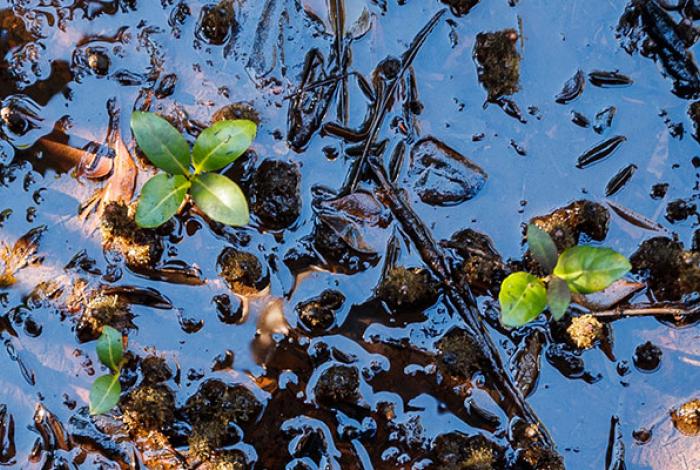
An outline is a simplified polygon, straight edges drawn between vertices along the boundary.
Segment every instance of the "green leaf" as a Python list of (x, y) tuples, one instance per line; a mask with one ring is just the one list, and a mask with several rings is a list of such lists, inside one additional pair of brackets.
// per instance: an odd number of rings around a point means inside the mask
[(206, 129), (200, 134), (195, 143), (192, 156), (196, 172), (211, 171), (221, 169), (241, 156), (251, 145), (256, 135), (257, 127), (254, 122), (247, 120), (227, 120), (218, 122)]
[(533, 224), (529, 224), (527, 228), (527, 239), (530, 250), (534, 258), (541, 267), (545, 270), (547, 274), (551, 273), (555, 266), (557, 261), (557, 249), (554, 242), (548, 233)]
[(576, 246), (566, 250), (562, 253), (554, 270), (554, 274), (564, 280), (572, 291), (581, 294), (589, 294), (603, 290), (629, 272), (631, 268), (630, 262), (622, 255), (609, 248), (602, 248), (587, 246)]
[(118, 373), (113, 375), (104, 375), (95, 380), (90, 391), (90, 397), (89, 410), (91, 415), (96, 415), (105, 413), (115, 407), (119, 401), (121, 390)]
[(544, 284), (540, 279), (533, 275), (525, 272), (517, 272), (510, 275), (503, 281), (499, 295), (499, 300), (501, 307), (501, 321), (505, 326), (512, 327), (522, 326), (537, 317), (545, 308), (547, 304), (547, 296)]
[(225, 224), (236, 226), (242, 226), (249, 223), (249, 210), (245, 196), (238, 185), (225, 176), (213, 173), (207, 173), (196, 176), (192, 182), (191, 194), (198, 207), (202, 209), (212, 219)]
[(123, 349), (122, 334), (111, 326), (104, 326), (101, 335), (98, 339), (96, 349), (98, 357), (102, 363), (113, 371), (118, 373), (121, 368), (121, 364), (123, 356)]
[(137, 208), (135, 218), (137, 225), (144, 228), (152, 228), (160, 226), (176, 214), (185, 197), (190, 186), (190, 182), (186, 177), (179, 175), (171, 176), (165, 173), (160, 173), (146, 182), (142, 189)]
[(153, 113), (139, 112), (133, 112), (131, 119), (131, 127), (138, 145), (153, 165), (172, 174), (185, 175), (189, 174), (190, 151), (187, 142), (177, 129), (164, 119)]
[(558, 277), (553, 277), (549, 282), (547, 293), (547, 300), (550, 312), (555, 320), (560, 320), (566, 312), (571, 302), (571, 292), (566, 282)]

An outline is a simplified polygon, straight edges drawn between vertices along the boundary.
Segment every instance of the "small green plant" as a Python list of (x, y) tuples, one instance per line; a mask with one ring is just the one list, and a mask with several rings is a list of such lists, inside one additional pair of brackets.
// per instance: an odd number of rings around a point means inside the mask
[(225, 176), (212, 172), (222, 169), (242, 155), (252, 145), (257, 129), (256, 123), (246, 120), (230, 120), (220, 121), (200, 133), (191, 152), (185, 138), (167, 121), (153, 113), (133, 112), (131, 120), (131, 127), (139, 147), (154, 166), (166, 172), (158, 174), (145, 183), (140, 196), (135, 217), (136, 223), (142, 228), (154, 228), (163, 224), (176, 214), (188, 193), (200, 209), (214, 220), (229, 225), (241, 226), (249, 223), (249, 209), (244, 194), (238, 185)]
[(527, 230), (528, 243), (533, 257), (548, 276), (541, 278), (526, 272), (517, 272), (510, 275), (503, 281), (499, 295), (502, 324), (508, 327), (519, 327), (531, 321), (548, 307), (553, 318), (557, 321), (563, 317), (571, 302), (572, 294), (588, 294), (604, 290), (631, 270), (631, 266), (627, 258), (611, 249), (588, 246), (576, 246), (567, 249), (557, 257), (557, 249), (550, 235), (531, 223)]
[(122, 335), (119, 331), (109, 326), (104, 326), (101, 335), (98, 340), (96, 349), (98, 357), (101, 363), (110, 369), (112, 373), (104, 375), (96, 379), (91, 388), (89, 399), (89, 408), (90, 414), (95, 415), (102, 414), (112, 409), (118, 403), (121, 393), (121, 386), (119, 380), (120, 372), (124, 361), (123, 354), (124, 353)]

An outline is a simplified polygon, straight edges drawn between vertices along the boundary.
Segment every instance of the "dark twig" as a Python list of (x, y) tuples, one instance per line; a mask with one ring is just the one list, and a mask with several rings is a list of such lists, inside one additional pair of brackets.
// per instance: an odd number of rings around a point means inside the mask
[(640, 304), (633, 306), (624, 306), (602, 311), (592, 311), (588, 313), (593, 316), (610, 320), (614, 320), (634, 316), (667, 316), (682, 317), (694, 315), (700, 315), (700, 304), (691, 306), (688, 306), (681, 303), (659, 303), (657, 304)]

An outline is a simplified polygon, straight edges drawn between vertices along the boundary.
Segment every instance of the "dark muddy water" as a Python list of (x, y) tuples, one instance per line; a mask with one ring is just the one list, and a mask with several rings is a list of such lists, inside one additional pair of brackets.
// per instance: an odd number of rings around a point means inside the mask
[[(234, 15), (219, 24), (206, 23), (214, 4), (193, 0), (122, 0), (118, 1), (1, 0), (0, 42), (4, 62), (0, 90), (3, 108), (20, 114), (18, 119), (3, 117), (0, 162), (0, 237), (10, 245), (31, 229), (45, 224), (34, 264), (19, 271), (15, 285), (0, 291), (2, 351), (0, 355), (0, 465), (16, 468), (203, 468), (227, 468), (193, 456), (191, 435), (199, 420), (188, 415), (187, 403), (209, 378), (248, 388), (262, 407), (248, 423), (232, 424), (218, 451), (240, 456), (252, 468), (441, 468), (436, 442), (445, 433), (482, 434), (508, 450), (498, 465), (521, 469), (509, 423), (520, 412), (509, 398), (494, 399), (500, 387), (489, 369), (473, 374), (470, 388), (445, 378), (435, 364), (439, 338), (463, 321), (444, 287), (431, 306), (393, 309), (373, 297), (386, 263), (387, 245), (397, 245), (400, 266), (425, 268), (415, 234), (380, 193), (365, 164), (357, 179), (362, 198), (354, 232), (343, 232), (361, 253), (343, 248), (350, 262), (338, 263), (321, 253), (293, 265), (290, 253), (314, 252), (308, 241), (318, 223), (336, 227), (338, 203), (321, 202), (319, 187), (346, 194), (367, 140), (334, 136), (332, 123), (375, 134), (375, 142), (387, 141), (382, 156), (405, 155), (390, 164), (400, 193), (436, 243), (467, 227), (488, 235), (503, 259), (521, 259), (523, 223), (580, 199), (626, 207), (649, 220), (636, 224), (613, 210), (605, 244), (629, 256), (649, 237), (674, 236), (689, 249), (699, 220), (695, 210), (686, 218), (666, 217), (668, 203), (682, 198), (691, 207), (699, 198), (700, 151), (687, 110), (694, 94), (680, 91), (664, 67), (665, 54), (649, 57), (626, 51), (617, 29), (626, 1), (483, 0), (461, 17), (437, 0), (338, 0), (242, 0), (218, 6)], [(159, 233), (164, 247), (160, 277), (127, 266), (121, 257), (103, 250), (98, 215), (79, 216), (79, 208), (104, 184), (76, 174), (61, 153), (41, 146), (44, 135), (80, 147), (87, 141), (106, 144), (111, 99), (121, 111), (118, 123), (130, 147), (129, 111), (149, 106), (182, 127), (191, 142), (221, 106), (246, 101), (260, 114), (260, 129), (252, 152), (228, 174), (248, 181), (265, 159), (295, 163), (300, 168), (301, 213), (289, 228), (270, 232), (258, 216), (248, 228), (213, 227), (191, 210)], [(681, 327), (649, 317), (612, 321), (606, 344), (566, 357), (581, 362), (556, 368), (548, 358), (557, 347), (544, 321), (512, 335), (488, 328), (506, 365), (528, 331), (543, 331), (539, 378), (526, 398), (569, 469), (623, 468), (615, 454), (624, 445), (626, 469), (700, 469), (700, 441), (675, 430), (668, 412), (695, 397), (699, 390), (700, 330), (689, 320)], [(175, 375), (165, 383), (174, 391), (176, 412), (167, 432), (145, 434), (123, 427), (119, 410), (91, 424), (86, 412), (88, 389), (100, 370), (92, 342), (79, 342), (76, 330), (84, 305), (68, 309), (65, 298), (125, 285), (122, 293), (150, 287), (169, 300), (156, 307), (133, 302), (133, 328), (128, 328), (128, 348), (135, 357), (163, 356)], [(510, 97), (520, 110), (520, 118), (487, 101), (472, 54), (478, 33), (514, 29), (521, 61), (519, 90)], [(269, 286), (255, 296), (237, 297), (218, 274), (217, 257), (228, 246), (258, 255), (269, 274)], [(430, 136), (480, 166), (445, 176), (436, 162), (412, 162), (411, 149)], [(300, 321), (297, 305), (318, 297), (328, 289), (345, 296), (326, 329), (310, 331)], [(358, 369), (359, 396), (323, 400), (317, 382), (334, 367), (342, 364)], [(373, 102), (381, 102), (391, 84), (391, 65), (375, 70), (389, 56), (407, 61), (381, 123), (369, 127)], [(659, 369), (648, 373), (633, 366), (635, 347), (650, 340), (663, 351)], [(557, 102), (557, 95), (578, 70), (583, 70), (583, 92)], [(124, 390), (132, 390), (140, 376), (135, 366), (125, 376)], [(618, 71), (633, 83), (603, 74), (587, 77), (593, 71)], [(300, 124), (289, 106), (310, 110)], [(352, 389), (353, 377), (336, 377), (340, 388)], [(489, 311), (493, 298), (478, 297), (481, 312)], [(228, 316), (217, 307), (227, 295), (232, 307)], [(328, 77), (326, 81), (298, 98), (298, 91)], [(604, 142), (583, 165), (578, 158)], [(652, 294), (642, 291), (632, 301), (645, 303)], [(152, 171), (140, 160), (141, 182)], [(361, 73), (372, 92), (363, 94)]]

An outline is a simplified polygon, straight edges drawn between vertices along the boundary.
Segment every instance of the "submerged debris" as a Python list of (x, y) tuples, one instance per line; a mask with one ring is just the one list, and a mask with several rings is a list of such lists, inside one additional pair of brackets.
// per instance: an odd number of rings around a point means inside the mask
[(300, 303), (296, 306), (295, 310), (302, 324), (311, 331), (317, 331), (326, 330), (333, 326), (336, 320), (336, 311), (341, 308), (345, 300), (345, 296), (340, 291), (327, 289), (318, 296)]
[(573, 101), (582, 94), (585, 86), (585, 76), (582, 70), (579, 69), (564, 85), (563, 89), (555, 98), (556, 102), (562, 104), (566, 104)]
[(622, 74), (617, 71), (594, 71), (588, 74), (589, 80), (592, 85), (605, 88), (614, 87), (624, 87), (632, 84), (633, 80), (627, 76)]
[(469, 13), (473, 7), (475, 7), (479, 2), (479, 0), (441, 0), (443, 4), (445, 4), (449, 6), (452, 13), (456, 16), (463, 16)]
[(685, 251), (681, 243), (665, 237), (655, 237), (643, 242), (630, 259), (633, 268), (632, 272), (643, 277), (656, 298), (660, 300), (680, 300), (683, 295), (697, 292), (700, 287), (700, 255), (693, 251)]
[(133, 321), (133, 316), (128, 305), (115, 295), (109, 296), (105, 296), (98, 294), (91, 298), (85, 305), (76, 325), (76, 332), (78, 339), (82, 342), (91, 341), (98, 338), (101, 333), (103, 326), (111, 326), (120, 331), (135, 327)]
[(155, 231), (150, 229), (142, 229), (136, 225), (133, 209), (120, 202), (111, 202), (105, 206), (101, 223), (101, 231), (104, 249), (113, 250), (121, 253), (127, 266), (134, 269), (151, 267), (160, 260), (163, 252), (163, 246)]
[(229, 247), (223, 250), (218, 259), (218, 265), (220, 270), (220, 274), (228, 284), (230, 289), (235, 293), (242, 295), (250, 295), (255, 294), (264, 289), (269, 283), (269, 275), (266, 265), (262, 263), (255, 255)]
[(469, 436), (456, 432), (438, 435), (432, 446), (433, 464), (427, 468), (438, 470), (499, 470), (504, 468), (503, 451), (498, 445), (481, 435)]
[(485, 361), (484, 354), (481, 348), (472, 337), (466, 331), (459, 329), (454, 329), (449, 332), (436, 344), (439, 351), (438, 357), (439, 359), (438, 364), (441, 370), (449, 375), (464, 379), (469, 379), (473, 373), (481, 369)]
[(462, 258), (462, 262), (458, 265), (458, 281), (467, 284), (476, 295), (483, 295), (487, 293), (496, 293), (501, 283), (508, 274), (508, 268), (494, 247), (492, 241), (488, 236), (470, 229), (464, 229), (452, 235), (450, 241), (443, 241), (442, 245), (453, 250)]
[(598, 319), (591, 315), (587, 314), (573, 318), (570, 324), (566, 330), (570, 339), (577, 348), (584, 349), (589, 349), (593, 347), (596, 341), (600, 340), (603, 334), (603, 326)]
[(687, 436), (696, 436), (700, 435), (700, 399), (694, 399), (685, 403), (677, 409), (672, 410), (671, 415), (672, 421), (677, 430)]
[(342, 403), (349, 404), (354, 404), (360, 399), (359, 386), (359, 372), (356, 367), (341, 365), (328, 367), (319, 377), (315, 389), (315, 396), (317, 401), (331, 406)]
[(636, 347), (633, 359), (635, 366), (640, 370), (647, 372), (651, 372), (656, 371), (659, 367), (663, 353), (660, 348), (649, 341), (648, 341)]
[(253, 179), (251, 204), (253, 213), (258, 217), (264, 227), (273, 230), (279, 230), (290, 227), (299, 216), (301, 209), (301, 198), (299, 187), (301, 177), (297, 165), (281, 161), (271, 160), (264, 160), (257, 170)]
[(378, 298), (384, 301), (393, 309), (402, 309), (421, 308), (429, 306), (435, 302), (438, 292), (438, 286), (436, 281), (428, 270), (421, 268), (408, 268), (400, 266), (390, 268), (384, 275), (379, 285), (376, 290), (376, 294)]
[(586, 200), (581, 200), (556, 210), (549, 215), (533, 218), (530, 222), (547, 232), (553, 239), (558, 249), (562, 251), (567, 248), (577, 245), (581, 234), (585, 234), (592, 239), (598, 241), (604, 240), (607, 234), (610, 218), (608, 210), (600, 204)]
[(477, 63), (477, 67), (479, 80), (488, 93), (488, 100), (492, 101), (502, 96), (512, 95), (519, 90), (520, 72), (520, 62), (521, 58), (517, 50), (518, 32), (514, 29), (508, 29), (496, 32), (479, 33), (476, 38), (476, 42), (474, 50), (474, 57)]
[(211, 118), (212, 123), (225, 120), (235, 120), (242, 119), (249, 120), (259, 125), (260, 123), (260, 116), (253, 106), (244, 102), (237, 102), (224, 106), (216, 111)]
[(222, 45), (237, 31), (237, 25), (234, 14), (233, 4), (233, 0), (223, 0), (218, 4), (205, 6), (202, 10), (197, 26), (197, 35), (203, 40), (213, 45)]
[(582, 155), (579, 156), (576, 168), (583, 169), (601, 161), (613, 154), (624, 141), (628, 140), (623, 136), (615, 136), (599, 143), (585, 151)]

